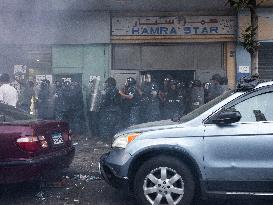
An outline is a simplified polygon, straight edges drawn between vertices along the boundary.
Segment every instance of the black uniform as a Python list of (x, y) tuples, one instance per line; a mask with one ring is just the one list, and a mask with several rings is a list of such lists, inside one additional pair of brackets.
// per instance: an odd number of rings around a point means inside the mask
[(69, 82), (64, 82), (63, 86), (62, 87), (62, 96), (64, 101), (63, 108), (63, 120), (67, 122), (71, 125), (72, 121), (72, 115), (71, 108), (72, 104), (71, 100), (72, 96), (71, 89), (71, 83)]
[(191, 102), (192, 100), (191, 105), (192, 105), (191, 109), (194, 110), (198, 108), (204, 104), (204, 91), (203, 87), (198, 87), (194, 86), (191, 91), (192, 91), (191, 96)]
[(159, 89), (156, 83), (152, 82), (145, 82), (142, 89), (142, 100), (141, 107), (143, 122), (151, 122), (160, 120), (160, 111), (159, 106), (160, 102), (158, 94), (159, 93)]
[(63, 93), (63, 89), (62, 84), (56, 84), (56, 87), (54, 93), (54, 115), (56, 120), (64, 120), (65, 105), (65, 101)]
[(38, 118), (43, 119), (48, 119), (49, 102), (50, 91), (49, 90), (48, 84), (44, 81), (41, 84), (41, 88), (38, 95)]
[(121, 98), (118, 89), (114, 86), (110, 86), (105, 88), (104, 93), (102, 96), (101, 102), (100, 113), (100, 136), (103, 137), (112, 137), (120, 128), (119, 123), (121, 118), (120, 117), (121, 110), (120, 109), (120, 103)]
[(186, 108), (186, 88), (184, 82), (181, 82), (177, 84), (178, 94), (178, 103), (179, 115), (181, 118), (184, 114), (185, 116)]
[(178, 91), (176, 87), (174, 88), (173, 89), (171, 85), (171, 87), (168, 91), (166, 95), (166, 100), (164, 108), (165, 119), (172, 119), (178, 117), (179, 117), (179, 104), (180, 102), (178, 98)]
[(74, 132), (78, 134), (82, 134), (84, 131), (85, 125), (84, 127), (85, 122), (84, 117), (84, 112), (83, 108), (84, 106), (83, 99), (83, 95), (81, 86), (77, 82), (73, 82), (71, 88), (71, 101), (70, 105), (71, 119), (71, 127)]
[(22, 93), (22, 101), (20, 107), (23, 110), (28, 113), (30, 113), (31, 99), (35, 96), (35, 92), (33, 88), (33, 87), (28, 84), (27, 84)]
[(223, 93), (223, 89), (221, 85), (219, 84), (215, 84), (213, 83), (209, 86), (208, 91), (208, 101), (210, 101), (219, 96)]
[[(130, 101), (127, 99), (122, 99), (121, 102), (121, 107), (120, 105), (122, 113), (121, 116), (121, 127), (125, 128), (128, 127), (129, 127), (129, 120), (128, 120), (130, 117), (130, 113), (132, 105), (131, 101)], [(122, 91), (124, 94), (128, 95), (129, 93), (128, 91), (129, 87), (127, 86), (126, 85)]]
[(130, 126), (141, 123), (140, 122), (140, 96), (137, 90), (136, 85), (130, 85), (128, 88), (128, 95), (132, 96), (133, 98), (129, 100), (130, 109), (129, 122), (129, 126)]
[(151, 95), (152, 83), (150, 82), (144, 82), (141, 88), (142, 95), (141, 96), (141, 101), (140, 118), (140, 122), (143, 123), (148, 122), (149, 120), (149, 114), (150, 110), (149, 107), (151, 103), (152, 97), (151, 99)]

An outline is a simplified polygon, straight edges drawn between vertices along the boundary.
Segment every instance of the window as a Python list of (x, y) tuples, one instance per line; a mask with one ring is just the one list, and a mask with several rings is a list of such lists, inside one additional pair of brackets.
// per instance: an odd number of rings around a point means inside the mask
[(260, 94), (262, 95), (255, 96), (240, 103), (232, 107), (232, 109), (234, 109), (240, 112), (242, 116), (240, 122), (249, 122), (268, 121), (273, 121), (273, 108), (272, 104), (273, 100), (273, 92), (269, 92), (271, 93)]

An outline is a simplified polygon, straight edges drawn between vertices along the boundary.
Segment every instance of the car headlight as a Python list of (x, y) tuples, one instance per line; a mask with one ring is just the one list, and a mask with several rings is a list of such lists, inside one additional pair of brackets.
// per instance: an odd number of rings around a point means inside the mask
[(115, 139), (112, 145), (113, 148), (126, 148), (127, 145), (131, 142), (142, 133), (128, 133), (130, 134), (125, 134), (121, 135)]

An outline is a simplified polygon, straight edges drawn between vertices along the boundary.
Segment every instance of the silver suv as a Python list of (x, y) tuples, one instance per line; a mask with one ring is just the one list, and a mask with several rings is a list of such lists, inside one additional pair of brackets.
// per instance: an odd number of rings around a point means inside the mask
[(115, 135), (111, 151), (101, 157), (100, 164), (101, 173), (105, 180), (114, 187), (126, 189), (134, 193), (139, 204), (145, 205), (154, 204), (185, 205), (190, 204), (196, 194), (204, 196), (213, 195), (273, 195), (273, 85), (273, 81), (257, 85), (254, 89), (242, 92), (228, 92), (199, 108), (175, 122), (169, 120), (137, 125)]

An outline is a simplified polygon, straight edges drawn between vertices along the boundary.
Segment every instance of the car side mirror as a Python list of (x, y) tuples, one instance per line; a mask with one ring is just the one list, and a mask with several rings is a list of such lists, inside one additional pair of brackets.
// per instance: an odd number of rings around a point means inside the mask
[(239, 111), (225, 111), (221, 113), (216, 117), (216, 118), (212, 120), (213, 123), (221, 125), (226, 124), (233, 124), (231, 123), (239, 122), (242, 116), (241, 115)]

